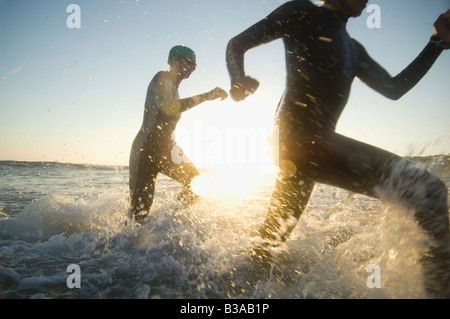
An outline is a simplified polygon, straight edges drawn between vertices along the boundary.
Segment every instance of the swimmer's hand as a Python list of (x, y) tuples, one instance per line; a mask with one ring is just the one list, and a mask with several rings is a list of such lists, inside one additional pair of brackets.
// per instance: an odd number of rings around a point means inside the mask
[(208, 99), (212, 101), (213, 100), (220, 98), (222, 101), (226, 99), (228, 97), (228, 93), (224, 90), (218, 87), (217, 87), (206, 94), (208, 94)]
[(435, 22), (433, 27), (434, 31), (434, 37), (438, 37), (440, 43), (438, 43), (446, 49), (450, 48), (450, 9), (445, 13), (440, 15), (438, 18)]
[(235, 83), (234, 82), (230, 91), (230, 94), (233, 100), (237, 101), (241, 101), (245, 99), (247, 97), (255, 92), (259, 86), (259, 82), (257, 80), (247, 76), (243, 77), (245, 78), (242, 78)]

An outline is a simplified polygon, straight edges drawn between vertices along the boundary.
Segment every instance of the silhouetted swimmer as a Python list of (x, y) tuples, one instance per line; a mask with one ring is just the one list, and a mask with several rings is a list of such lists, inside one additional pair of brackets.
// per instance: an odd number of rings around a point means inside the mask
[[(364, 47), (347, 33), (346, 26), (348, 18), (359, 16), (367, 5), (367, 0), (325, 0), (323, 6), (316, 6), (307, 0), (289, 1), (280, 6), (269, 15), (229, 41), (226, 56), (231, 83), (230, 96), (237, 101), (243, 100), (258, 89), (258, 81), (246, 75), (244, 69), (244, 55), (248, 50), (277, 39), (284, 41), (287, 72), (285, 92), (277, 108), (275, 125), (279, 133), (279, 162), (280, 170), (273, 193), (267, 217), (258, 232), (267, 245), (276, 245), (287, 239), (307, 205), (316, 183), (324, 183), (376, 198), (384, 199), (388, 198), (405, 204), (414, 211), (414, 215), (421, 227), (429, 234), (437, 248), (431, 254), (432, 263), (445, 270), (427, 288), (439, 297), (449, 297), (449, 260), (446, 251), (449, 240), (449, 227), (447, 197), (447, 188), (443, 182), (426, 171), (417, 168), (407, 160), (389, 152), (344, 136), (335, 132), (337, 122), (348, 100), (352, 83), (355, 77), (386, 97), (396, 100), (409, 91), (427, 72), (444, 49), (448, 49), (450, 42), (450, 9), (436, 20), (432, 37), (420, 54), (401, 73), (393, 77), (368, 55)], [(433, 271), (427, 271), (426, 276), (433, 276)]]
[(191, 190), (190, 185), (194, 177), (199, 175), (198, 170), (172, 138), (176, 126), (181, 117), (181, 113), (190, 109), (205, 101), (211, 101), (219, 98), (223, 100), (227, 98), (228, 94), (220, 88), (216, 88), (206, 93), (187, 98), (180, 99), (178, 89), (181, 82), (192, 74), (196, 67), (196, 57), (194, 51), (184, 46), (175, 46), (170, 51), (168, 61), (171, 70), (158, 72), (149, 84), (146, 98), (142, 125), (132, 145), (129, 164), (130, 176), (129, 180), (132, 210), (134, 218), (138, 221), (142, 221), (148, 214), (154, 198), (156, 177), (161, 172), (182, 184), (183, 190), (179, 197), (180, 200), (190, 202), (197, 197)]

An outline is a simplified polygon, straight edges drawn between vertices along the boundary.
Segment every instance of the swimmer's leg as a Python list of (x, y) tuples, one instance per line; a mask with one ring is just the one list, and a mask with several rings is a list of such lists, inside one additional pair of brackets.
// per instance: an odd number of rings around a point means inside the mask
[(161, 172), (166, 175), (175, 180), (181, 184), (183, 188), (181, 192), (177, 197), (178, 201), (189, 204), (198, 199), (198, 195), (193, 192), (191, 188), (191, 183), (194, 178), (200, 175), (200, 174), (196, 167), (177, 145), (179, 154), (183, 154), (177, 157), (177, 163), (171, 160), (170, 156), (164, 156), (165, 160), (163, 165), (161, 165)]
[(296, 165), (303, 165), (303, 171), (307, 171), (310, 177), (317, 182), (339, 187), (357, 193), (384, 200), (389, 200), (406, 208), (413, 211), (414, 216), (421, 228), (425, 230), (433, 241), (439, 242), (448, 238), (449, 234), (449, 227), (447, 197), (447, 188), (441, 180), (424, 169), (419, 168), (409, 161), (389, 152), (335, 133), (308, 146), (309, 157)]
[(390, 173), (384, 183), (379, 189), (380, 197), (389, 200), (395, 200), (407, 209), (412, 210), (419, 225), (429, 236), (431, 240), (431, 246), (422, 258), (422, 265), (424, 269), (425, 287), (430, 296), (434, 298), (450, 298), (450, 242), (447, 198), (448, 194), (446, 185), (440, 180), (423, 169), (418, 168), (408, 161), (402, 160), (394, 164)]
[(262, 226), (259, 230), (259, 234), (267, 244), (265, 245), (275, 246), (286, 240), (296, 225), (298, 220), (306, 208), (308, 202), (314, 188), (315, 183), (310, 179), (302, 176), (301, 172), (296, 172), (293, 176), (285, 177), (282, 173), (278, 176), (272, 196), (267, 216)]
[(159, 171), (156, 163), (152, 162), (149, 158), (145, 157), (140, 159), (137, 164), (132, 170), (130, 166), (130, 185), (131, 207), (134, 220), (141, 223), (149, 213), (154, 199), (155, 187), (156, 179)]
[(434, 248), (429, 251), (424, 258), (425, 273), (427, 289), (434, 296), (449, 298), (450, 294), (449, 224), (447, 199), (448, 193), (447, 188), (443, 182), (425, 170), (417, 168), (411, 163), (394, 154), (334, 133), (329, 135), (322, 139), (317, 139), (312, 143), (303, 143), (298, 150), (291, 148), (287, 151), (296, 171), (306, 172), (309, 178), (304, 178), (303, 192), (307, 196), (301, 197), (302, 187), (296, 184), (300, 178), (298, 172), (295, 178), (290, 178), (278, 181), (273, 195), (267, 218), (260, 230), (261, 237), (271, 240), (286, 240), (306, 206), (313, 185), (312, 181), (331, 185), (376, 198), (386, 199), (384, 194), (389, 194), (390, 199), (406, 207), (414, 212), (414, 216), (421, 228), (425, 230), (433, 242)]
[(449, 291), (450, 287), (449, 221), (447, 198), (448, 194), (447, 188), (441, 180), (424, 169), (419, 168), (408, 160), (386, 151), (358, 141), (336, 134), (331, 134), (325, 141), (318, 140), (312, 149), (314, 154), (320, 154), (320, 156), (315, 156), (314, 160), (317, 166), (311, 166), (310, 171), (316, 181), (334, 185), (355, 192), (390, 202), (411, 211), (415, 219), (431, 240), (433, 248), (426, 252), (423, 261), (425, 280), (428, 292), (433, 296), (450, 297)]
[(131, 199), (132, 213), (134, 218), (136, 222), (142, 223), (145, 218), (149, 214), (153, 201), (154, 197), (155, 187), (156, 175), (150, 175), (148, 182), (140, 184), (135, 190), (131, 192)]

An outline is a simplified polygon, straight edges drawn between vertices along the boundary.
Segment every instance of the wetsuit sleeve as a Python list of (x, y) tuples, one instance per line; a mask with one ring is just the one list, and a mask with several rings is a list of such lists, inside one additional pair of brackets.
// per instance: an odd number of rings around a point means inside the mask
[(434, 42), (430, 41), (421, 52), (404, 70), (394, 77), (392, 77), (389, 73), (370, 57), (362, 45), (355, 41), (355, 42), (359, 49), (359, 62), (356, 76), (367, 85), (383, 95), (391, 99), (396, 100), (400, 98), (416, 85), (428, 71), (434, 63), (443, 50), (443, 48), (439, 46)]
[(167, 100), (163, 101), (163, 107), (164, 105), (163, 112), (168, 116), (179, 114), (192, 108), (204, 102), (209, 100), (209, 93), (205, 93), (201, 94), (192, 97), (181, 99), (177, 99)]
[(158, 81), (158, 88), (157, 86), (158, 94), (158, 106), (162, 111), (165, 115), (171, 116), (179, 114), (192, 108), (197, 105), (210, 99), (210, 94), (208, 93), (200, 94), (192, 97), (181, 99), (175, 94), (176, 90), (173, 83), (167, 78), (169, 77), (162, 75)]
[(231, 80), (232, 85), (245, 76), (244, 65), (244, 56), (245, 52), (260, 45), (268, 43), (276, 39), (282, 38), (286, 33), (284, 30), (288, 29), (294, 18), (298, 7), (298, 1), (294, 2), (289, 2), (279, 7), (268, 16), (247, 29), (243, 32), (231, 39), (228, 43), (226, 51), (226, 58), (227, 66)]

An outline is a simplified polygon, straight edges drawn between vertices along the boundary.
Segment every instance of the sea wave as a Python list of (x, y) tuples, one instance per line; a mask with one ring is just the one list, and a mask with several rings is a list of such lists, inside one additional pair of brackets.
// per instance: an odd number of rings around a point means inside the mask
[[(189, 207), (181, 206), (175, 199), (180, 186), (166, 179), (158, 180), (152, 213), (143, 225), (135, 224), (130, 218), (126, 170), (114, 171), (61, 164), (9, 163), (2, 165), (15, 166), (18, 172), (23, 172), (25, 167), (49, 168), (63, 171), (50, 175), (47, 186), (31, 200), (19, 199), (24, 204), (17, 213), (11, 214), (5, 209), (1, 210), (0, 223), (0, 298), (262, 298), (327, 298), (426, 298), (420, 259), (427, 245), (427, 239), (408, 212), (367, 197), (324, 185), (317, 185), (308, 207), (287, 242), (270, 250), (273, 257), (268, 263), (247, 254), (258, 243), (254, 235), (265, 218), (272, 191), (272, 182), (261, 184), (246, 197), (224, 192), (217, 196), (205, 196)], [(443, 156), (417, 162), (449, 182), (449, 157)], [(367, 283), (370, 265), (377, 265), (381, 271), (381, 288), (370, 288)], [(69, 265), (79, 265), (81, 288), (70, 288), (66, 283), (72, 273), (67, 271)], [(29, 174), (31, 189), (43, 180), (41, 175)], [(57, 191), (68, 179), (75, 183), (75, 187)], [(86, 183), (82, 180), (100, 176), (96, 183)], [(10, 190), (12, 202), (16, 191)], [(94, 186), (95, 192), (86, 192)]]

